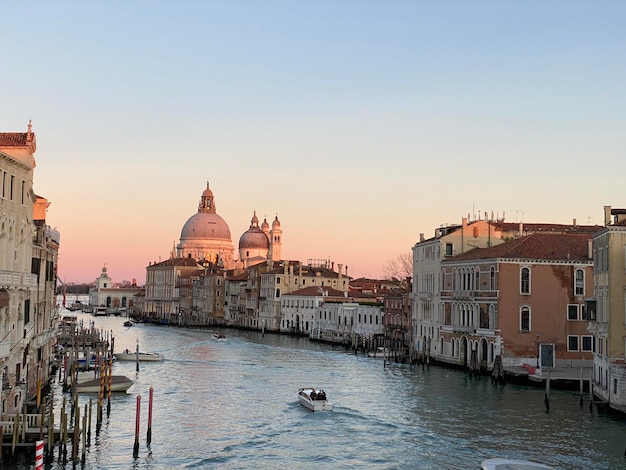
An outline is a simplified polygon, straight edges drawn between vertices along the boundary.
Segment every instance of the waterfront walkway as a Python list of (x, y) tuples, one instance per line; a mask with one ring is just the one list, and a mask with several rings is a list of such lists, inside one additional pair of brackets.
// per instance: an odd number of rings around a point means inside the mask
[(534, 367), (521, 366), (505, 367), (505, 375), (518, 380), (527, 380), (531, 385), (545, 386), (548, 378), (552, 387), (565, 389), (576, 390), (580, 389), (581, 380), (583, 385), (583, 390), (589, 392), (589, 385), (592, 375), (592, 366), (572, 367), (564, 366), (545, 369), (538, 369)]

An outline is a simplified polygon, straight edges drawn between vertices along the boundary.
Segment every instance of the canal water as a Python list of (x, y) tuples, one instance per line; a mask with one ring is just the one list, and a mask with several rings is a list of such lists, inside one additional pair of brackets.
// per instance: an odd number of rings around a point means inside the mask
[[(504, 456), (542, 461), (561, 469), (607, 469), (626, 468), (626, 422), (622, 417), (590, 411), (588, 395), (581, 409), (578, 392), (551, 391), (549, 412), (544, 405), (544, 390), (513, 385), (493, 386), (488, 378), (471, 379), (464, 372), (432, 366), (428, 368), (391, 365), (329, 345), (309, 342), (306, 338), (224, 329), (225, 341), (212, 338), (213, 330), (193, 330), (151, 325), (124, 326), (122, 317), (99, 317), (78, 313), (78, 319), (113, 333), (116, 350), (128, 349), (163, 353), (166, 359), (159, 363), (140, 363), (138, 373), (134, 362), (115, 362), (113, 373), (126, 375), (136, 382), (126, 394), (113, 394), (110, 413), (96, 436), (94, 425), (85, 463), (60, 462), (57, 452), (45, 468), (118, 469), (332, 469), (479, 469), (482, 459)], [(305, 386), (323, 387), (334, 406), (334, 411), (313, 413), (300, 406), (296, 397), (297, 388)], [(137, 395), (141, 396), (139, 454), (133, 457)], [(151, 445), (146, 446), (149, 388), (153, 389), (153, 416)], [(97, 395), (80, 396), (82, 410), (91, 396), (96, 401)], [(63, 395), (59, 390), (54, 397), (58, 409)]]

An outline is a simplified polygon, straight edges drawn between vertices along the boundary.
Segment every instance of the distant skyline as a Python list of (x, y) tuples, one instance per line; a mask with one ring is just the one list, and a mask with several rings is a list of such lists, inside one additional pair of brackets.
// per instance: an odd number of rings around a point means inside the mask
[(2, 5), (3, 35), (13, 46), (3, 49), (3, 72), (0, 76), (0, 132), (25, 132), (30, 118), (37, 138), (34, 192), (50, 200), (47, 223), (61, 232), (58, 276), (68, 282), (94, 282), (105, 263), (114, 282), (136, 279), (143, 285), (147, 264), (168, 258), (186, 220), (196, 212), (200, 195), (209, 180), (218, 212), (228, 223), (235, 249), (254, 212), (271, 221), (277, 214), (283, 227), (283, 258), (303, 261), (328, 258), (347, 267), (350, 276), (380, 278), (386, 261), (410, 250), (421, 234), (432, 238), (436, 227), (487, 213), (514, 222), (603, 224), (603, 206), (626, 207), (621, 170), (626, 152), (625, 33), (626, 3), (569, 1), (303, 1), (139, 1), (131, 2), (8, 2)]

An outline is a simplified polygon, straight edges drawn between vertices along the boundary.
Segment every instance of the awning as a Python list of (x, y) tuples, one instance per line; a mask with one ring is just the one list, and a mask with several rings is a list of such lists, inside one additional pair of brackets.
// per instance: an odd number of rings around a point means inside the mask
[(0, 307), (8, 307), (9, 305), (9, 300), (10, 298), (8, 292), (5, 290), (0, 290)]

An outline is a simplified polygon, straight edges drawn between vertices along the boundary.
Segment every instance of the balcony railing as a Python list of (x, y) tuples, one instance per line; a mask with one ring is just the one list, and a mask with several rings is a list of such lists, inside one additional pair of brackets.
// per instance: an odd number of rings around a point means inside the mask
[(471, 326), (467, 326), (455, 325), (453, 327), (453, 331), (456, 333), (474, 333), (475, 329)]
[(37, 286), (37, 277), (35, 274), (27, 273), (21, 273), (13, 271), (0, 271), (0, 287), (4, 287), (23, 288), (33, 288)]

